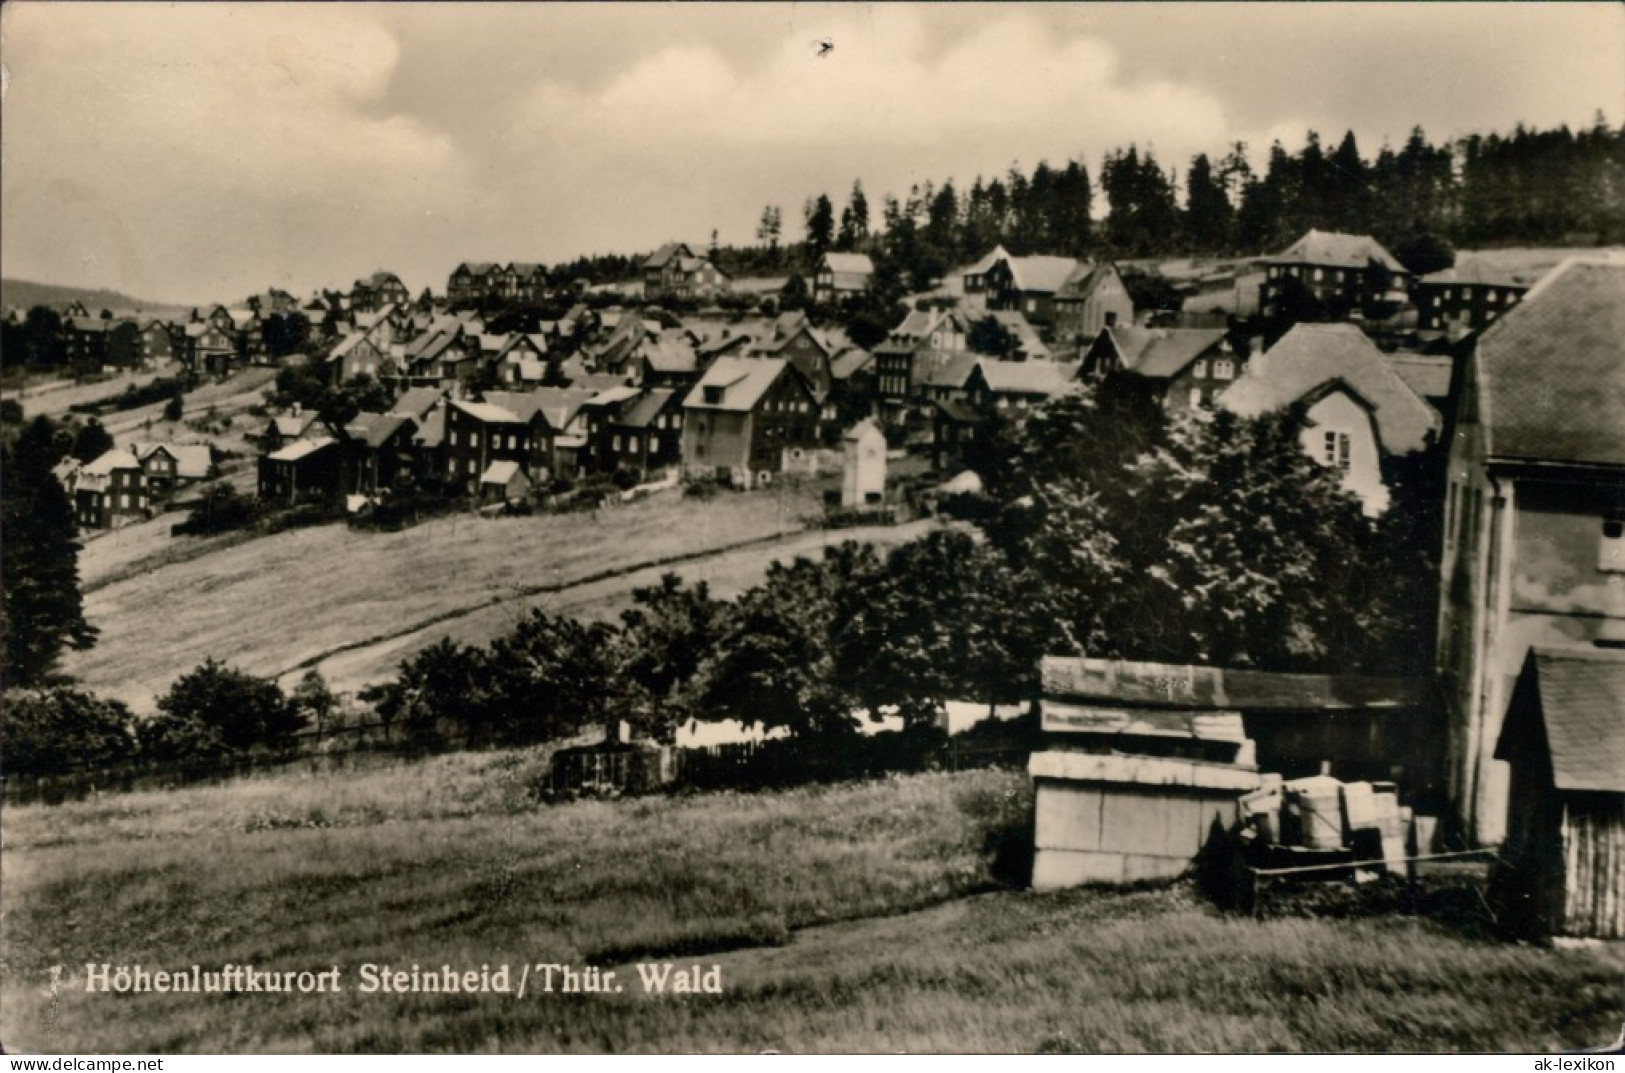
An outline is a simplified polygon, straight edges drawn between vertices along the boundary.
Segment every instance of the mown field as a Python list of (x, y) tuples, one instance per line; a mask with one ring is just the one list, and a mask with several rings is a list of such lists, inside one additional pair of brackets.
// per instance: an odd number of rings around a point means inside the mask
[[(545, 757), (532, 751), (451, 756), (348, 776), (292, 776), (7, 811), (0, 1034), (7, 1051), (823, 1051), (1540, 1051), (1598, 1045), (1614, 1036), (1624, 952), (1616, 948), (1556, 950), (1498, 944), (1423, 918), (1247, 920), (1222, 916), (1185, 889), (1035, 894), (1012, 888), (1031, 809), (1027, 777), (1018, 771), (933, 774), (746, 796), (726, 794), (537, 806), (526, 793)], [(357, 994), (358, 967), (366, 962), (430, 968), (552, 962), (616, 968), (628, 985), (620, 994)], [(343, 968), (347, 992), (337, 995), (85, 994), (85, 962), (174, 967), (231, 963), (283, 970)], [(645, 995), (631, 962), (718, 965), (722, 994)], [(54, 996), (50, 968), (66, 967)]]
[[(440, 618), (509, 604), (503, 614), (486, 620), (491, 636), (509, 627), (528, 591), (573, 584), (603, 574), (800, 531), (820, 508), (815, 489), (786, 488), (701, 501), (668, 491), (642, 501), (585, 513), (496, 519), (464, 514), (440, 518), (398, 533), (362, 532), (338, 524), (291, 531), (237, 543), (228, 537), (198, 549), (189, 541), (91, 541), (82, 555), (86, 618), (102, 632), (95, 649), (66, 656), (62, 668), (90, 688), (147, 711), (172, 681), (211, 655), (258, 675), (275, 675), (358, 642), (380, 642), (422, 629)], [(345, 688), (390, 670), (399, 654), (390, 652), (350, 677)]]

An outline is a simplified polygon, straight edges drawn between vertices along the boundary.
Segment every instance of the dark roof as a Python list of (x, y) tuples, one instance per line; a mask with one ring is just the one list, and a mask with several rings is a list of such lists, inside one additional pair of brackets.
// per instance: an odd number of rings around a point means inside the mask
[(1558, 267), (1480, 335), (1474, 356), (1480, 421), (1484, 425), (1490, 458), (1617, 466), (1625, 465), (1625, 332), (1625, 262), (1573, 259)]
[(1496, 757), (1517, 762), (1520, 750), (1510, 737), (1517, 729), (1517, 716), (1525, 712), (1540, 719), (1551, 764), (1554, 785), (1561, 790), (1625, 793), (1625, 652), (1580, 648), (1535, 648), (1528, 654), (1515, 695), (1515, 706), (1496, 748)]
[(670, 389), (651, 389), (644, 392), (627, 406), (614, 423), (620, 426), (634, 428), (642, 428), (650, 426), (676, 392)]
[(1430, 699), (1428, 679), (1333, 675), (1290, 674), (1189, 665), (1174, 665), (1080, 657), (1046, 657), (1041, 662), (1043, 697), (1160, 707), (1283, 711), (1412, 707), (1426, 705)]
[(1170, 379), (1182, 371), (1208, 350), (1222, 342), (1227, 333), (1225, 329), (1181, 328), (1139, 328), (1130, 326), (1102, 329), (1110, 333), (1126, 370), (1147, 378)]
[(375, 449), (381, 447), (401, 429), (407, 426), (409, 438), (416, 429), (416, 421), (411, 417), (400, 414), (386, 414), (361, 412), (345, 429), (347, 435)]
[(692, 251), (683, 243), (667, 243), (654, 252), (644, 263), (644, 268), (662, 268), (675, 257), (693, 257)]

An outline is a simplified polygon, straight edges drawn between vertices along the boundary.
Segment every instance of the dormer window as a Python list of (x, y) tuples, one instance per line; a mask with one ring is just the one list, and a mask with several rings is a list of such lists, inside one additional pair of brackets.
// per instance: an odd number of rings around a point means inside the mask
[(708, 404), (719, 404), (723, 401), (724, 388), (720, 385), (706, 385), (704, 389), (704, 401)]

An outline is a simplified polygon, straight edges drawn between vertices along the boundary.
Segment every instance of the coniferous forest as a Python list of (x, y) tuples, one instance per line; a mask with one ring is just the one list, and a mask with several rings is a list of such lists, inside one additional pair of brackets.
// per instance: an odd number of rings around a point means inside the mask
[[(777, 205), (764, 207), (753, 246), (711, 247), (712, 255), (734, 276), (805, 271), (826, 250), (867, 252), (877, 258), (878, 284), (916, 290), (1001, 244), (1014, 255), (1108, 256), (1116, 259), (1205, 255), (1255, 255), (1283, 248), (1311, 228), (1373, 235), (1416, 271), (1431, 271), (1440, 244), (1464, 248), (1609, 244), (1625, 241), (1625, 126), (1610, 127), (1601, 113), (1587, 130), (1516, 128), (1509, 133), (1472, 134), (1452, 142), (1435, 142), (1418, 126), (1399, 146), (1361, 147), (1351, 131), (1331, 146), (1312, 130), (1295, 152), (1276, 141), (1262, 157), (1240, 142), (1221, 154), (1200, 154), (1181, 165), (1135, 145), (1110, 151), (1092, 175), (1087, 162), (1012, 164), (1003, 176), (976, 176), (967, 186), (949, 176), (875, 199), (856, 181), (849, 190), (808, 195), (797, 220)], [(557, 268), (563, 276), (610, 282), (636, 272), (637, 257), (583, 257)]]

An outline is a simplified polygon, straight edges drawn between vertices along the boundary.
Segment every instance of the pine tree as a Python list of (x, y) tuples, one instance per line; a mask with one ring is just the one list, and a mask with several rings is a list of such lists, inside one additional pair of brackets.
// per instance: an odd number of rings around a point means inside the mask
[(79, 584), (74, 511), (65, 490), (50, 470), (65, 454), (53, 423), (41, 416), (26, 427), (15, 445), (0, 446), (0, 509), (1, 513), (0, 572), (3, 576), (4, 677), (7, 685), (32, 685), (47, 679), (64, 648), (87, 649), (95, 643), (96, 631), (85, 621)]

